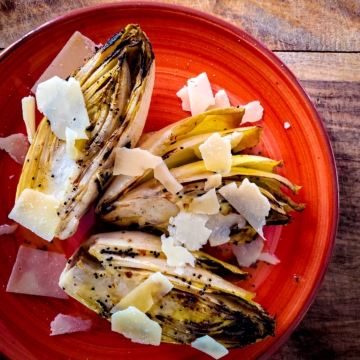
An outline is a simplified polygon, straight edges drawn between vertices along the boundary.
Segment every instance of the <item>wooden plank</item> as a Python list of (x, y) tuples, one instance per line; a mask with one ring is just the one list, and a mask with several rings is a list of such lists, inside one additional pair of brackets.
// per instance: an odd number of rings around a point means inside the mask
[(323, 53), (301, 52), (274, 52), (290, 69), (299, 79), (304, 80), (333, 81), (339, 81), (360, 82), (360, 73), (359, 69), (360, 65), (360, 53)]
[(358, 217), (360, 210), (360, 204), (358, 195), (360, 191), (360, 146), (360, 82), (302, 81), (303, 86), (309, 94), (323, 120), (328, 132), (331, 141), (338, 170), (340, 201), (340, 217), (339, 228), (332, 260), (324, 282), (312, 306), (298, 327), (277, 352), (272, 356), (271, 360), (294, 359), (354, 359), (359, 357), (360, 351), (360, 340), (358, 336), (360, 329), (360, 244), (359, 240), (360, 224)]
[[(360, 23), (359, 19), (360, 5), (359, 0), (299, 0), (295, 1), (285, 0), (270, 0), (266, 1), (258, 0), (249, 0), (245, 1), (231, 0), (163, 0), (163, 2), (182, 5), (213, 14), (243, 29), (251, 34), (273, 50), (329, 51), (360, 51)], [(66, 12), (86, 6), (108, 2), (108, 0), (74, 0), (52, 1), (32, 1), (0, 0), (0, 47), (4, 48), (32, 29)], [(121, 2), (125, 0), (117, 0)]]

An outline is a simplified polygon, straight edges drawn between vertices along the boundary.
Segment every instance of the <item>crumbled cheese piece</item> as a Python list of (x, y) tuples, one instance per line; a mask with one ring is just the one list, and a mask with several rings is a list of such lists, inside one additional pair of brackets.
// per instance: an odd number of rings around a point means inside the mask
[(228, 354), (229, 352), (225, 347), (209, 336), (207, 335), (206, 335), (202, 337), (195, 340), (191, 345), (192, 347), (197, 349), (207, 354), (216, 359), (218, 359)]
[(253, 101), (242, 107), (245, 108), (245, 112), (242, 119), (241, 124), (243, 124), (249, 122), (255, 122), (261, 120), (261, 119), (263, 115), (263, 108), (260, 103), (259, 101)]
[(27, 228), (42, 238), (48, 241), (52, 240), (55, 234), (55, 231), (60, 222), (60, 218), (56, 211), (59, 208), (60, 204), (59, 200), (52, 196), (41, 193), (41, 192), (30, 189), (24, 189), (20, 196), (16, 201), (14, 207), (8, 217), (14, 220), (23, 226)]
[(60, 276), (67, 263), (66, 257), (62, 254), (45, 251), (23, 246), (20, 246), (7, 286), (6, 291), (10, 292), (59, 298), (68, 299), (67, 294), (62, 290), (58, 284)]
[(174, 195), (180, 191), (181, 191), (183, 187), (173, 176), (164, 162), (162, 162), (154, 168), (154, 177), (161, 182), (166, 189)]
[(231, 232), (230, 228), (236, 224), (237, 224), (238, 228), (240, 229), (244, 227), (246, 223), (245, 219), (241, 215), (237, 214), (230, 214), (225, 216), (220, 213), (213, 215), (209, 216), (209, 219), (206, 224), (206, 227), (213, 231), (210, 235), (209, 240), (211, 246), (216, 246), (224, 244), (230, 240), (230, 232)]
[(190, 104), (190, 102), (188, 88), (186, 85), (175, 94), (182, 100), (182, 109), (185, 111), (191, 111)]
[(13, 159), (18, 163), (22, 165), (24, 163), (27, 152), (28, 152), (29, 144), (27, 137), (25, 135), (18, 133), (20, 134), (14, 134), (4, 138), (0, 138), (0, 149), (5, 150), (10, 156)]
[(236, 257), (238, 262), (240, 266), (244, 266), (247, 267), (251, 265), (257, 261), (262, 250), (264, 245), (263, 242), (260, 237), (257, 238), (250, 243), (246, 243), (235, 245), (233, 243), (232, 248), (233, 252)]
[(81, 34), (80, 32), (76, 31), (71, 37), (52, 62), (40, 77), (31, 90), (35, 94), (37, 89), (38, 84), (47, 80), (54, 76), (58, 76), (61, 78), (66, 79), (70, 74), (84, 63), (84, 60), (93, 56), (95, 52), (95, 43), (86, 37)]
[(215, 103), (214, 105), (210, 105), (207, 109), (208, 110), (220, 108), (229, 107), (231, 106), (230, 103), (229, 99), (225, 90), (220, 90), (215, 94), (214, 101), (215, 99)]
[(35, 134), (35, 99), (32, 95), (27, 97), (22, 98), (22, 109), (23, 119), (25, 123), (28, 136), (28, 140), (31, 145), (33, 138)]
[(224, 138), (226, 137), (221, 137), (218, 133), (214, 133), (202, 144), (199, 147), (205, 166), (207, 170), (214, 171), (222, 174), (226, 174), (230, 172), (232, 159), (231, 156), (231, 146), (230, 139)]
[(189, 79), (187, 83), (188, 87), (188, 90), (190, 106), (192, 116), (198, 115), (206, 110), (209, 106), (215, 104), (215, 100), (213, 96), (211, 86), (206, 73), (204, 72), (199, 75), (195, 78)]
[(200, 197), (198, 197), (194, 198), (189, 207), (189, 211), (194, 213), (205, 214), (209, 215), (216, 214), (219, 212), (220, 207), (216, 194), (215, 189), (213, 188), (205, 194)]
[(275, 255), (265, 252), (266, 253), (262, 253), (258, 256), (258, 260), (266, 262), (273, 265), (276, 265), (281, 262), (280, 261)]
[(69, 156), (74, 160), (76, 160), (78, 152), (75, 146), (75, 141), (77, 138), (77, 133), (68, 127), (67, 126), (65, 131), (66, 137), (66, 150)]
[(144, 171), (148, 169), (154, 169), (158, 165), (163, 162), (162, 158), (158, 156), (152, 155), (149, 151), (138, 148), (132, 149), (128, 149), (124, 147), (116, 148), (116, 155), (113, 175), (120, 175), (139, 176), (143, 175)]
[(133, 306), (129, 306), (126, 310), (122, 310), (115, 313), (111, 316), (111, 327), (112, 331), (118, 332), (128, 338), (133, 342), (144, 344), (156, 345), (160, 345), (162, 331), (160, 325), (156, 322), (152, 320), (145, 314)]
[(289, 129), (291, 126), (289, 122), (285, 122), (284, 124), (284, 128), (287, 129)]
[(162, 246), (162, 250), (167, 258), (167, 265), (177, 267), (177, 271), (180, 275), (183, 273), (182, 268), (189, 264), (194, 268), (195, 257), (185, 248), (181, 246), (174, 245), (175, 239), (171, 236), (167, 237), (164, 235), (161, 236)]
[(220, 186), (222, 182), (222, 175), (220, 174), (216, 174), (209, 176), (206, 181), (204, 185), (204, 190), (207, 191), (213, 188), (216, 188)]
[(229, 138), (230, 140), (231, 148), (233, 148), (237, 146), (240, 142), (243, 137), (244, 134), (241, 132), (234, 132), (230, 135), (228, 135), (223, 138)]
[(80, 84), (75, 78), (71, 77), (66, 81), (56, 76), (38, 85), (36, 93), (36, 98), (38, 109), (49, 119), (52, 130), (59, 139), (66, 140), (65, 129), (68, 127), (77, 133), (77, 139), (86, 139), (88, 138), (85, 131), (90, 124), (88, 114), (86, 109), (83, 95)]
[(58, 314), (55, 318), (50, 324), (51, 330), (50, 336), (65, 334), (66, 333), (80, 332), (84, 331), (89, 332), (92, 326), (92, 321), (89, 319), (83, 319), (80, 317), (76, 317), (62, 314)]
[(10, 225), (6, 224), (2, 224), (4, 225), (0, 225), (0, 235), (9, 234), (13, 233), (17, 228), (19, 226), (16, 224)]
[(157, 302), (173, 288), (172, 283), (163, 275), (159, 272), (156, 272), (125, 296), (116, 306), (112, 308), (111, 313), (113, 313), (120, 310), (124, 310), (130, 306), (136, 307), (139, 310), (145, 313)]
[(169, 221), (172, 226), (173, 224), (174, 229), (169, 230), (170, 234), (180, 243), (184, 245), (188, 250), (192, 251), (199, 250), (207, 241), (212, 231), (208, 229), (204, 226), (208, 220), (208, 216), (203, 214), (197, 214), (184, 212), (180, 212), (176, 217), (171, 217)]
[(262, 227), (266, 224), (266, 218), (269, 214), (270, 208), (270, 204), (268, 200), (260, 191), (256, 184), (250, 183), (248, 179), (245, 177), (238, 189), (235, 182), (231, 183), (219, 189), (219, 193), (242, 215), (257, 232), (260, 236), (264, 238)]

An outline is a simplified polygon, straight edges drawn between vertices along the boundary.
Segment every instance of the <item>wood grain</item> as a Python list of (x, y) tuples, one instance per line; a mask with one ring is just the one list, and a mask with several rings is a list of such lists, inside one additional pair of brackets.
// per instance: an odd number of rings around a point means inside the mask
[(340, 82), (344, 81), (355, 82), (360, 82), (360, 73), (359, 69), (360, 65), (360, 53), (340, 53), (318, 52), (280, 52), (276, 51), (275, 53), (290, 69), (300, 80), (325, 81), (336, 81)]
[(324, 122), (329, 134), (333, 149), (338, 171), (340, 199), (340, 215), (339, 228), (332, 260), (324, 282), (312, 306), (303, 320), (287, 341), (272, 358), (273, 360), (288, 359), (358, 359), (360, 352), (360, 342), (358, 336), (360, 329), (360, 245), (359, 238), (360, 230), (359, 215), (360, 211), (359, 192), (360, 164), (359, 159), (360, 151), (359, 147), (360, 139), (359, 127), (360, 123), (360, 82), (302, 81), (303, 85), (311, 97)]
[[(349, 52), (360, 51), (360, 2), (356, 0), (266, 0), (164, 0), (161, 2), (183, 5), (215, 15), (224, 19), (248, 32), (273, 50), (320, 51), (336, 51)], [(53, 0), (0, 0), (0, 30), (2, 35), (0, 39), (0, 47), (4, 48), (22, 36), (30, 30), (66, 12), (87, 6), (108, 2), (108, 0), (65, 0), (61, 1)], [(116, 0), (120, 2), (125, 0)]]

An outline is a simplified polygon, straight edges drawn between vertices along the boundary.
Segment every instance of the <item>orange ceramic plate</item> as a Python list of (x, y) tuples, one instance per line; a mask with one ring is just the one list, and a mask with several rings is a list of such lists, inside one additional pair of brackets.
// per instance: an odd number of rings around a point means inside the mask
[[(338, 214), (338, 195), (336, 171), (329, 141), (322, 122), (308, 97), (293, 75), (282, 62), (259, 42), (241, 30), (221, 20), (196, 11), (176, 6), (146, 2), (113, 4), (84, 9), (61, 17), (35, 30), (3, 52), (0, 58), (0, 137), (25, 131), (21, 115), (20, 98), (28, 95), (33, 84), (73, 33), (78, 30), (98, 43), (103, 42), (130, 22), (139, 23), (152, 41), (157, 67), (156, 80), (150, 112), (146, 127), (147, 131), (159, 129), (165, 125), (188, 116), (181, 108), (180, 100), (174, 95), (185, 84), (187, 79), (206, 71), (215, 90), (226, 89), (233, 105), (242, 104), (258, 99), (265, 109), (264, 118), (265, 128), (261, 153), (277, 159), (284, 159), (285, 167), (282, 171), (292, 181), (303, 186), (297, 200), (308, 204), (305, 212), (295, 215), (296, 219), (289, 227), (268, 230), (268, 238), (282, 262), (276, 266), (260, 266), (252, 278), (258, 295), (256, 299), (272, 315), (277, 315), (278, 326), (275, 337), (245, 348), (230, 351), (227, 359), (249, 359), (269, 356), (294, 329), (310, 305), (321, 282), (328, 264), (336, 233)], [(50, 337), (50, 323), (59, 312), (93, 317), (92, 313), (76, 302), (9, 293), (5, 291), (18, 248), (27, 239), (32, 247), (40, 243), (28, 230), (19, 228), (13, 236), (0, 236), (0, 297), (0, 351), (11, 359), (143, 359), (146, 355), (153, 359), (195, 359), (208, 357), (187, 346), (164, 344), (157, 348), (135, 344), (110, 331), (110, 324), (104, 320), (96, 320), (94, 332)], [(0, 224), (6, 223), (8, 214), (14, 203), (16, 185), (21, 169), (8, 155), (2, 152), (0, 156), (2, 202), (0, 210)], [(49, 250), (65, 251), (68, 257), (87, 232), (94, 231), (94, 217), (91, 211), (82, 221), (78, 232), (73, 239), (48, 245)], [(291, 124), (290, 129), (284, 130), (284, 121)]]

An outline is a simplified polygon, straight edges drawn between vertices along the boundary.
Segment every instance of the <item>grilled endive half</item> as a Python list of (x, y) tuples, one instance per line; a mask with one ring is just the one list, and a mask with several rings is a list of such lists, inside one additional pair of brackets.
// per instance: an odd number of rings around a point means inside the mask
[[(148, 169), (143, 176), (137, 177), (121, 176), (117, 177), (106, 192), (96, 210), (103, 220), (124, 228), (131, 227), (151, 231), (155, 229), (159, 230), (163, 233), (167, 233), (170, 218), (176, 216), (181, 210), (186, 211), (194, 199), (206, 193), (204, 189), (205, 183), (208, 177), (215, 173), (206, 169), (198, 147), (215, 132), (223, 136), (232, 136), (232, 164), (230, 172), (222, 175), (222, 182), (216, 189), (218, 200), (221, 205), (220, 212), (224, 216), (237, 212), (220, 194), (218, 190), (225, 185), (235, 181), (238, 187), (245, 177), (251, 182), (256, 183), (264, 196), (268, 199), (271, 209), (266, 221), (267, 225), (287, 225), (291, 220), (290, 212), (303, 210), (305, 205), (296, 203), (283, 191), (283, 187), (288, 188), (296, 196), (300, 187), (292, 183), (284, 177), (276, 173), (276, 167), (283, 167), (283, 162), (256, 155), (249, 155), (239, 154), (240, 151), (255, 145), (260, 141), (262, 128), (256, 127), (235, 128), (240, 122), (244, 110), (235, 108), (213, 110), (195, 117), (184, 120), (169, 127), (161, 134), (155, 134), (148, 138), (141, 147), (157, 155), (162, 156), (176, 180), (183, 185), (183, 189), (175, 195), (166, 190), (160, 182), (153, 177), (153, 172)], [(244, 227), (239, 228), (235, 224), (231, 229), (230, 240), (234, 242), (247, 242), (252, 241), (258, 233), (247, 223)]]
[(173, 285), (173, 289), (150, 308), (146, 313), (149, 318), (159, 323), (162, 329), (162, 342), (189, 344), (199, 337), (209, 335), (228, 348), (242, 347), (274, 335), (275, 322), (261, 306), (252, 300), (255, 294), (244, 290), (223, 279), (219, 274), (232, 274), (240, 277), (244, 275), (238, 268), (220, 261), (202, 252), (194, 252), (196, 267), (187, 266), (183, 275), (177, 276), (174, 268), (167, 265), (166, 258), (161, 249), (161, 242), (158, 237), (140, 232), (122, 231), (113, 233), (99, 234), (92, 237), (80, 247), (72, 257), (61, 275), (59, 285), (70, 295), (105, 318), (110, 319), (112, 309), (120, 300), (154, 273), (158, 271), (165, 275)]
[(41, 121), (26, 158), (17, 190), (17, 199), (24, 189), (33, 189), (55, 197), (61, 202), (58, 211), (60, 222), (55, 232), (55, 237), (66, 239), (76, 231), (80, 218), (89, 208), (112, 176), (113, 165), (115, 157), (115, 147), (134, 147), (141, 135), (148, 112), (154, 81), (155, 64), (151, 44), (138, 25), (129, 25), (120, 32), (115, 35), (91, 58), (80, 68), (71, 75), (80, 83), (91, 125), (85, 130), (89, 140), (76, 140), (77, 158), (73, 159), (66, 154), (66, 142), (57, 138), (51, 129), (50, 123), (46, 117)]

